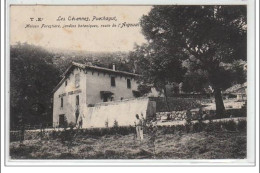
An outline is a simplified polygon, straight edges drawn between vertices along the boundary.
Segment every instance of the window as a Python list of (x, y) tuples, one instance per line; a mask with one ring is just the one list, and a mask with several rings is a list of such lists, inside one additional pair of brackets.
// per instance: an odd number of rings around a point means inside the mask
[(131, 80), (129, 79), (127, 79), (127, 88), (129, 88), (130, 90), (131, 86)]
[(78, 88), (80, 84), (80, 78), (79, 74), (76, 74), (75, 77), (75, 87)]
[(77, 95), (76, 98), (76, 105), (79, 105), (79, 95)]
[(111, 77), (111, 86), (115, 87), (116, 85), (115, 81), (115, 77)]
[(100, 91), (101, 99), (104, 101), (102, 102), (106, 102), (110, 100), (112, 101), (113, 99), (113, 95), (115, 94), (109, 91)]
[(61, 97), (61, 108), (63, 108), (63, 97)]

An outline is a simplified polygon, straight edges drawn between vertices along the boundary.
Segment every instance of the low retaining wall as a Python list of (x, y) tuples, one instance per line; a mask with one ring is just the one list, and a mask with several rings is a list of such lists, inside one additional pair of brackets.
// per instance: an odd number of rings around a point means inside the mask
[[(159, 120), (167, 120), (169, 118), (170, 120), (174, 120), (181, 121), (186, 119), (186, 111), (174, 111), (170, 112), (157, 112), (156, 114), (156, 118)], [(226, 114), (221, 117), (223, 118), (246, 117), (246, 109), (227, 109), (225, 113)], [(192, 113), (192, 114), (191, 118), (195, 120), (198, 119), (198, 110), (190, 112)], [(213, 116), (217, 113), (216, 112), (215, 110), (209, 110), (211, 111), (211, 116), (215, 117)], [(210, 114), (208, 110), (206, 113), (207, 117), (210, 116)]]
[(172, 120), (176, 120), (180, 121), (185, 119), (186, 117), (186, 111), (174, 111), (170, 112), (160, 112), (156, 113), (156, 118), (160, 120), (167, 120), (167, 118), (170, 118)]
[(206, 100), (205, 99), (189, 98), (182, 98), (168, 97), (168, 102), (169, 108), (170, 110), (167, 109), (167, 106), (166, 101), (164, 97), (150, 97), (150, 99), (156, 102), (156, 108), (157, 112), (177, 111), (183, 111), (188, 109), (192, 109), (200, 107), (202, 102)]
[[(186, 111), (174, 111), (170, 112), (160, 112), (156, 113), (156, 115), (157, 119), (162, 120), (167, 120), (169, 118), (171, 120), (181, 121), (186, 119)], [(198, 111), (192, 111), (191, 114), (192, 112), (191, 118), (195, 120), (196, 119), (198, 119)]]

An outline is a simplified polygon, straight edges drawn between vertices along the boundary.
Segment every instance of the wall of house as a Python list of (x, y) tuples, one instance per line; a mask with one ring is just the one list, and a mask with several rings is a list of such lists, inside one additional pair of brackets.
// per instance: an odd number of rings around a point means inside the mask
[[(87, 80), (86, 84), (87, 96), (86, 94), (87, 101), (86, 99), (87, 104), (93, 104), (98, 103), (103, 101), (101, 98), (100, 91), (109, 91), (113, 93), (114, 101), (119, 100), (120, 100), (122, 96), (124, 99), (132, 98), (134, 97), (132, 91), (133, 90), (137, 90), (137, 84), (135, 80), (127, 77), (117, 75), (113, 75), (115, 78), (116, 87), (111, 86), (111, 77), (112, 76), (107, 73), (96, 72), (92, 72), (88, 70), (86, 76)], [(127, 88), (127, 79), (131, 79), (131, 89)]]
[[(86, 106), (86, 75), (83, 70), (75, 68), (70, 74), (67, 79), (67, 86), (65, 86), (65, 80), (59, 88), (54, 94), (53, 105), (53, 121), (55, 126), (58, 126), (59, 119), (59, 115), (63, 114), (67, 117), (67, 122), (76, 122), (75, 112), (76, 110), (76, 96), (79, 95), (79, 107), (80, 113), (83, 113), (83, 111)], [(79, 87), (75, 87), (75, 76), (76, 74), (80, 74)], [(61, 97), (63, 97), (63, 107), (61, 107)]]

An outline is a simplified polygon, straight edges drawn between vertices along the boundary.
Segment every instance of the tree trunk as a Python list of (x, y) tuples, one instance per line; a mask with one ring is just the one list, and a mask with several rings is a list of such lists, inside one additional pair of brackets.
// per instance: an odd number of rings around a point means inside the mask
[(165, 99), (166, 103), (167, 111), (170, 112), (170, 106), (169, 108), (168, 98), (166, 90), (166, 86), (164, 86), (164, 91)]
[(225, 109), (221, 93), (221, 90), (219, 88), (215, 88), (214, 90), (214, 94), (216, 107), (216, 116), (220, 118), (224, 116), (225, 114)]

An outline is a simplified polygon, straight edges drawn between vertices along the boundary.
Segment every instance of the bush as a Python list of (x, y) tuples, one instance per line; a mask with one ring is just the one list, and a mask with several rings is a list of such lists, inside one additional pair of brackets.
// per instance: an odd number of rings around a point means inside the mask
[(245, 120), (239, 120), (237, 126), (237, 130), (242, 131), (246, 131), (247, 127), (247, 121)]
[(194, 122), (192, 131), (195, 132), (200, 132), (206, 129), (207, 124), (202, 122), (203, 121), (200, 121), (195, 123)]
[[(247, 127), (247, 120), (239, 120), (237, 124), (232, 120), (224, 122), (213, 122), (211, 119), (210, 122), (206, 124), (207, 123), (201, 122), (191, 123), (187, 123), (183, 125), (163, 126), (154, 126), (148, 123), (146, 127), (144, 127), (144, 133), (148, 135), (150, 139), (152, 135), (156, 135), (156, 133), (161, 134), (188, 133), (195, 133), (204, 131), (207, 132), (219, 132), (223, 130), (234, 131), (246, 131)], [(74, 141), (73, 139), (77, 136), (83, 137), (90, 136), (96, 138), (101, 136), (112, 135), (124, 135), (135, 134), (136, 130), (134, 126), (114, 126), (116, 127), (104, 128), (78, 129), (65, 129), (62, 131), (52, 131), (47, 134), (43, 133), (39, 132), (26, 132), (26, 139), (36, 139), (38, 138), (45, 139), (47, 135), (53, 139), (58, 139), (65, 143), (70, 141)], [(15, 141), (19, 140), (19, 131), (14, 132), (10, 132), (10, 141)], [(45, 136), (41, 138), (41, 135)]]
[(108, 128), (109, 126), (108, 120), (106, 120), (105, 123), (105, 127)]
[(165, 134), (174, 134), (176, 126), (161, 126), (160, 128), (164, 135)]
[(80, 130), (80, 135), (84, 135), (97, 136), (114, 135), (118, 134), (119, 135), (127, 135), (133, 133), (135, 133), (135, 127), (131, 126), (118, 127), (114, 126), (116, 127), (104, 128), (97, 128), (85, 129), (81, 131)]
[(220, 122), (213, 122), (211, 119), (207, 125), (206, 123), (206, 127), (203, 129), (207, 132), (212, 132), (221, 131), (221, 129), (222, 123)]
[(240, 109), (229, 109), (225, 111), (226, 113), (226, 117), (229, 118), (232, 114), (232, 117), (246, 117), (247, 115), (246, 109), (242, 109), (244, 108)]
[(231, 121), (222, 122), (223, 127), (227, 130), (230, 131), (236, 131), (237, 129), (237, 125), (233, 120), (229, 120)]
[(192, 123), (191, 122), (187, 122), (185, 125), (185, 128), (187, 133), (191, 132), (192, 128)]
[(119, 121), (115, 120), (113, 126), (114, 127), (118, 127), (119, 125), (118, 126), (118, 122)]
[(72, 141), (75, 133), (76, 132), (72, 129), (66, 130), (65, 128), (65, 130), (61, 132), (58, 136), (60, 139), (62, 143), (63, 141), (63, 143), (67, 141)]
[(175, 128), (176, 133), (177, 131), (180, 132), (185, 132), (185, 126), (183, 125), (176, 125)]

